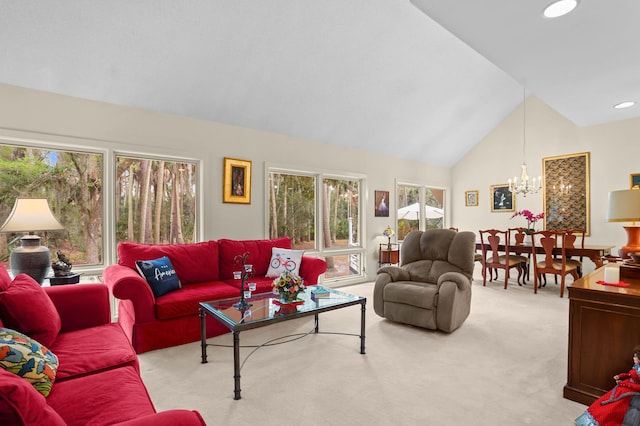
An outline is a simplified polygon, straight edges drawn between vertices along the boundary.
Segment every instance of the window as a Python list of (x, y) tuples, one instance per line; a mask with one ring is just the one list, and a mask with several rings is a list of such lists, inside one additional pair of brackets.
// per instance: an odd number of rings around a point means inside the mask
[[(21, 141), (3, 138), (0, 142), (0, 222), (8, 216), (17, 197), (46, 197), (53, 213), (64, 227), (63, 231), (38, 232), (43, 244), (49, 247), (53, 257), (58, 250), (70, 259), (74, 267), (85, 272), (101, 269), (105, 263), (111, 262), (111, 253), (105, 254), (105, 247), (114, 247), (120, 241), (130, 241), (152, 243), (188, 243), (197, 241), (197, 195), (199, 190), (197, 161), (181, 161), (130, 155), (118, 155), (90, 149), (70, 148), (64, 144), (58, 146), (44, 142), (21, 145)], [(21, 234), (0, 234), (0, 260), (9, 268), (10, 251), (18, 245)], [(104, 166), (107, 158), (115, 163), (115, 177)], [(105, 211), (106, 200), (115, 207), (113, 213)], [(109, 185), (104, 185), (107, 174)]]
[(268, 202), (269, 238), (288, 236), (292, 238), (294, 248), (315, 251), (327, 261), (328, 270), (325, 276), (327, 281), (339, 281), (363, 275), (362, 257), (363, 249), (360, 242), (361, 178), (344, 176), (326, 176), (319, 173), (305, 173), (271, 169), (268, 172)]
[(397, 204), (398, 208), (397, 219), (397, 230), (398, 240), (403, 240), (409, 232), (415, 230), (436, 229), (440, 229), (444, 227), (444, 199), (445, 191), (442, 189), (410, 184), (397, 184), (396, 188), (397, 194)]
[(196, 204), (197, 170), (195, 163), (170, 161), (166, 160), (117, 155), (116, 161), (115, 209), (116, 243), (126, 241), (156, 244), (177, 243), (191, 243), (196, 241)]
[[(54, 215), (65, 228), (64, 231), (48, 232), (44, 231), (37, 234), (42, 237), (42, 244), (49, 248), (54, 259), (57, 250), (66, 255), (74, 265), (98, 265), (103, 263), (103, 196), (104, 156), (100, 153), (75, 151), (51, 148), (2, 144), (0, 148), (0, 217), (7, 218), (17, 197), (26, 197), (47, 198)], [(8, 267), (10, 252), (22, 234), (0, 234), (0, 260)]]

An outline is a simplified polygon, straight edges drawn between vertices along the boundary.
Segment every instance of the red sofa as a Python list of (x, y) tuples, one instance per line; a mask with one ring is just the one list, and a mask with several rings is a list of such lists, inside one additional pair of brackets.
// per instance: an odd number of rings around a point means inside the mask
[[(118, 307), (118, 321), (129, 337), (137, 353), (193, 342), (200, 339), (199, 302), (229, 298), (239, 296), (240, 280), (233, 279), (233, 272), (241, 269), (240, 265), (234, 263), (234, 257), (249, 251), (248, 263), (252, 264), (256, 275), (250, 280), (257, 283), (256, 293), (269, 292), (274, 278), (265, 277), (270, 263), (273, 247), (291, 249), (292, 243), (289, 237), (265, 240), (234, 240), (224, 239), (188, 244), (149, 245), (125, 242), (118, 245), (118, 264), (106, 267), (103, 273), (104, 282), (108, 285), (115, 298), (120, 299)], [(155, 298), (149, 285), (136, 269), (136, 261), (156, 259), (164, 256), (169, 258), (182, 285), (179, 289)], [(303, 255), (299, 273), (307, 285), (317, 284), (319, 276), (327, 270), (326, 262), (322, 259)], [(207, 337), (213, 337), (230, 331), (207, 315)]]
[(24, 377), (18, 376), (25, 370), (24, 365), (19, 373), (10, 371), (13, 352), (15, 361), (16, 346), (0, 340), (0, 385), (0, 424), (5, 425), (190, 425), (205, 425), (204, 421), (197, 411), (173, 410), (157, 413), (140, 376), (138, 360), (129, 340), (119, 324), (111, 322), (109, 295), (107, 286), (103, 284), (81, 284), (51, 287), (41, 287), (27, 275), (21, 274), (12, 280), (4, 267), (0, 263), (0, 325), (3, 335), (17, 331), (34, 340), (28, 342), (32, 352), (36, 343), (40, 343), (57, 357), (57, 370), (46, 396)]

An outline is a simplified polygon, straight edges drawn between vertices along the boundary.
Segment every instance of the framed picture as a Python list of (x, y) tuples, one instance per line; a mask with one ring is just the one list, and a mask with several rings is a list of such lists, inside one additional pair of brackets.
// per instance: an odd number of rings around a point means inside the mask
[(223, 203), (233, 203), (250, 204), (251, 200), (251, 168), (252, 162), (248, 160), (244, 160), (224, 157), (224, 164), (223, 189)]
[(587, 237), (590, 233), (590, 152), (579, 153), (543, 158), (543, 193), (545, 230), (558, 230), (571, 228), (584, 229)]
[(630, 188), (633, 189), (640, 189), (640, 173), (636, 174), (631, 174), (630, 177)]
[(478, 192), (477, 190), (474, 190), (470, 191), (465, 191), (465, 206), (478, 206)]
[(375, 195), (375, 217), (389, 217), (389, 191), (379, 191), (374, 191)]
[(513, 194), (509, 189), (509, 184), (500, 184), (498, 185), (491, 185), (490, 189), (491, 199), (491, 212), (515, 212), (515, 198)]

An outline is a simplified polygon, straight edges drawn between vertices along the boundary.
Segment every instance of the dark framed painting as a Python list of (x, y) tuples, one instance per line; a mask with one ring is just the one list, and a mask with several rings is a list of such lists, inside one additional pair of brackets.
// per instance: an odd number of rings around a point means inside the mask
[(631, 174), (630, 177), (630, 189), (640, 189), (640, 173), (636, 174)]
[(379, 191), (374, 191), (375, 205), (375, 217), (389, 217), (389, 191)]
[(546, 230), (559, 230), (571, 228), (584, 229), (586, 236), (590, 235), (590, 152), (571, 154), (543, 158), (543, 182), (544, 224)]
[(465, 191), (465, 206), (478, 206), (478, 196), (479, 192), (476, 190), (472, 190), (470, 191)]
[(513, 193), (509, 190), (509, 184), (498, 184), (496, 185), (491, 185), (490, 189), (491, 199), (491, 212), (515, 212), (515, 197)]
[(223, 187), (223, 203), (230, 203), (250, 204), (251, 200), (251, 169), (252, 161), (224, 157), (224, 164)]

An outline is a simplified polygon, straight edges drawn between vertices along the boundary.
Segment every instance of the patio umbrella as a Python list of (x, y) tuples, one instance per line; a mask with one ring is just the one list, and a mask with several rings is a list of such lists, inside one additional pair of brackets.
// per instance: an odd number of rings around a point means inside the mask
[[(420, 204), (418, 203), (414, 203), (412, 204), (398, 209), (398, 219), (419, 220)], [(444, 214), (442, 209), (436, 207), (425, 205), (425, 217), (428, 219), (435, 219), (442, 218)]]

